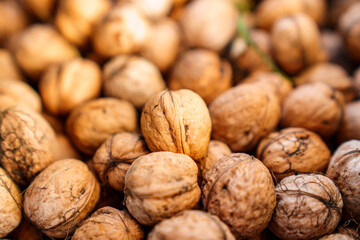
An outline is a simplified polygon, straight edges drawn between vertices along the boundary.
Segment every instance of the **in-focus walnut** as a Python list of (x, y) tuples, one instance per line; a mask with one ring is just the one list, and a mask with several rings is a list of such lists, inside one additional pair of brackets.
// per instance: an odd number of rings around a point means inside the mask
[(358, 68), (357, 68), (354, 74), (354, 87), (357, 97), (360, 98), (360, 67)]
[(231, 40), (236, 31), (237, 11), (234, 4), (229, 0), (195, 0), (186, 5), (180, 20), (180, 24), (182, 28), (184, 36), (188, 44), (193, 47), (200, 47), (215, 51), (219, 51), (224, 48), (227, 43)]
[(279, 132), (275, 132), (270, 134), (261, 141), (257, 149), (257, 156), (274, 175), (278, 179), (282, 179), (289, 175), (300, 173), (320, 172), (326, 169), (331, 156), (330, 151), (319, 135), (302, 128), (287, 128), (282, 130)]
[(202, 174), (204, 177), (204, 175), (212, 166), (216, 164), (216, 162), (222, 158), (223, 157), (228, 155), (232, 153), (231, 149), (224, 143), (220, 141), (215, 140), (211, 140), (209, 143), (208, 147), (207, 156), (205, 160), (204, 161), (204, 167), (200, 170), (202, 170)]
[(272, 219), (269, 225), (270, 230), (281, 239), (286, 240), (291, 240), (296, 239), (300, 240), (317, 239), (322, 236), (333, 232), (341, 218), (343, 203), (340, 193), (334, 182), (325, 176), (318, 174), (301, 174), (289, 176), (283, 179), (275, 188), (276, 192), (277, 205), (274, 212)]
[(56, 134), (58, 148), (57, 149), (57, 159), (63, 159), (70, 158), (81, 159), (81, 157), (79, 153), (72, 144), (69, 139), (65, 134), (57, 133), (59, 134)]
[(184, 210), (193, 208), (199, 200), (201, 192), (197, 182), (198, 167), (192, 159), (186, 155), (169, 152), (155, 152), (137, 158), (130, 167), (126, 175), (125, 182), (125, 190), (124, 188), (126, 206), (129, 211), (138, 222), (144, 225), (153, 225), (162, 220), (170, 217)]
[(107, 13), (111, 7), (111, 0), (60, 0), (59, 4), (55, 18), (55, 25), (63, 35), (67, 39), (78, 46), (84, 46), (88, 41), (93, 31), (95, 24), (101, 20)]
[(152, 20), (157, 20), (166, 17), (169, 13), (172, 7), (173, 1), (174, 0), (130, 0), (130, 2), (134, 3), (143, 13), (146, 17)]
[(181, 38), (180, 31), (179, 27), (175, 21), (170, 18), (165, 18), (158, 21), (152, 25), (152, 30), (148, 41), (146, 41), (145, 45), (141, 51), (141, 55), (149, 60), (155, 64), (161, 71), (165, 71), (169, 69), (173, 64), (179, 52), (180, 48)]
[(82, 104), (75, 108), (70, 114), (66, 122), (66, 131), (72, 141), (78, 150), (86, 154), (90, 155), (94, 154), (96, 150), (104, 141), (115, 133), (119, 132), (128, 131), (133, 132), (137, 130), (137, 112), (133, 105), (126, 101), (112, 98), (100, 98), (98, 99), (92, 100)]
[(9, 51), (5, 49), (1, 49), (0, 47), (0, 79), (9, 79), (20, 80), (24, 80), (23, 76), (22, 76), (18, 67), (15, 61), (15, 60)]
[(344, 105), (344, 96), (338, 91), (337, 91), (328, 84), (320, 82), (315, 82), (302, 85), (293, 90), (284, 101), (282, 107), (282, 112), (281, 123), (282, 127), (301, 127), (311, 131), (313, 131), (326, 138), (332, 136), (337, 130), (343, 117)]
[(14, 55), (17, 62), (22, 69), (29, 76), (34, 80), (37, 81), (44, 70), (52, 64), (60, 63), (78, 56), (79, 54), (76, 49), (76, 48), (71, 45), (58, 33), (49, 25), (39, 24), (35, 24), (21, 32), (14, 44)]
[(355, 240), (357, 239), (353, 237), (346, 234), (340, 233), (335, 233), (333, 234), (327, 235), (319, 239), (320, 240)]
[(58, 64), (52, 66), (46, 69), (39, 83), (39, 91), (46, 109), (51, 113), (57, 115), (66, 115), (73, 109), (80, 104), (86, 101), (99, 96), (100, 94), (102, 82), (101, 75), (101, 70), (97, 64), (89, 60), (78, 58), (76, 58), (71, 60)]
[(219, 216), (220, 219), (229, 226), (235, 237), (239, 239), (253, 237), (260, 233), (265, 229), (269, 222), (276, 204), (276, 199), (274, 184), (269, 170), (265, 167), (261, 161), (245, 153), (237, 153), (223, 157), (205, 174), (202, 185), (202, 199), (205, 209), (212, 214)]
[(203, 49), (192, 49), (182, 54), (182, 55), (175, 64), (172, 70), (171, 76), (169, 80), (169, 88), (172, 90), (176, 90), (184, 88), (192, 90), (201, 96), (208, 105), (209, 103), (220, 94), (231, 87), (232, 73), (231, 67), (228, 61), (224, 59), (220, 59), (220, 56), (215, 52)]
[(344, 115), (343, 119), (337, 132), (337, 139), (339, 143), (341, 143), (348, 140), (355, 139), (360, 140), (360, 102), (359, 100), (354, 102), (349, 103), (345, 106)]
[(17, 33), (19, 32), (26, 28), (29, 22), (28, 15), (27, 17), (26, 13), (22, 7), (17, 1), (9, 0), (0, 1), (0, 42), (5, 38), (11, 36), (9, 35)]
[(151, 29), (148, 20), (142, 14), (138, 8), (133, 4), (125, 2), (121, 2), (108, 13), (101, 23), (99, 23), (95, 29), (93, 36), (93, 46), (97, 54), (98, 54), (104, 57), (111, 57), (120, 54), (126, 54), (140, 51), (148, 39)]
[(42, 106), (41, 100), (39, 94), (29, 85), (24, 82), (11, 79), (0, 79), (0, 96), (5, 96), (11, 99), (13, 103), (9, 104), (6, 102), (0, 101), (0, 109), (4, 110), (7, 108), (18, 105), (24, 106), (29, 108), (37, 112), (41, 112)]
[(335, 89), (343, 93), (346, 102), (349, 102), (354, 99), (355, 96), (352, 79), (348, 75), (345, 69), (338, 65), (331, 63), (323, 62), (325, 63), (319, 63), (310, 67), (304, 71), (295, 79), (296, 85), (301, 85), (305, 83), (314, 82), (324, 82), (328, 84)]
[(271, 39), (273, 50), (273, 54), (275, 59), (282, 68), (289, 74), (294, 74), (318, 61), (318, 57), (320, 49), (320, 35), (318, 27), (310, 17), (299, 12), (298, 14), (282, 18), (275, 22), (271, 32)]
[(174, 239), (181, 240), (191, 240), (195, 239), (200, 240), (235, 240), (234, 236), (230, 231), (228, 226), (221, 221), (218, 217), (210, 214), (206, 212), (197, 210), (188, 210), (180, 213), (173, 217), (169, 219), (164, 220), (155, 226), (148, 236), (148, 240), (159, 240), (157, 239), (170, 240)]
[(168, 151), (178, 153), (183, 153), (198, 161), (206, 157), (208, 144), (210, 140), (211, 126), (211, 121), (208, 109), (205, 103), (199, 95), (190, 90), (182, 89), (181, 90), (173, 91), (166, 90), (151, 97), (144, 106), (141, 117), (141, 127), (142, 133), (148, 146), (151, 151)]
[(98, 175), (100, 180), (105, 184), (109, 184), (113, 188), (117, 190), (122, 192), (124, 188), (125, 184), (125, 177), (126, 173), (133, 161), (135, 161), (139, 156), (145, 155), (149, 153), (146, 144), (141, 135), (133, 133), (122, 132), (124, 133), (118, 133), (112, 136), (105, 141), (96, 152), (92, 160), (93, 162), (93, 166)]
[(20, 106), (16, 106), (7, 109), (1, 112), (0, 122), (1, 144), (1, 155), (0, 162), (17, 184), (26, 185), (41, 171), (53, 162), (56, 158), (54, 150), (57, 144), (54, 131), (46, 120), (42, 116), (30, 109)]
[(21, 210), (22, 200), (22, 196), (20, 190), (10, 177), (5, 170), (0, 167), (0, 238), (6, 237), (9, 233), (13, 231), (20, 223), (22, 216)]
[(135, 56), (125, 55), (119, 55), (111, 60), (105, 65), (103, 77), (104, 81), (104, 90), (105, 96), (118, 98), (126, 100), (133, 104), (136, 107), (140, 109), (144, 106), (149, 97), (165, 89), (165, 83), (158, 68), (151, 62), (143, 58)]
[(100, 239), (105, 240), (121, 239), (124, 240), (142, 240), (144, 237), (144, 233), (142, 230), (140, 225), (134, 220), (130, 214), (125, 211), (121, 211), (115, 208), (109, 207), (103, 207), (95, 212), (77, 228), (72, 238), (74, 240)]
[(353, 219), (359, 222), (360, 218), (360, 191), (359, 187), (360, 175), (360, 140), (352, 140), (341, 144), (333, 155), (330, 161), (326, 175), (333, 180), (338, 187), (343, 197), (344, 205), (343, 212), (344, 214), (343, 219)]
[(209, 107), (213, 127), (212, 136), (215, 140), (219, 140), (225, 143), (235, 152), (252, 150), (257, 144), (261, 138), (265, 136), (275, 128), (280, 118), (280, 106), (277, 97), (271, 92), (266, 92), (259, 86), (255, 84), (241, 84), (226, 91), (213, 100)]
[(27, 9), (30, 12), (38, 18), (44, 22), (48, 21), (52, 16), (57, 0), (20, 0), (20, 1)]

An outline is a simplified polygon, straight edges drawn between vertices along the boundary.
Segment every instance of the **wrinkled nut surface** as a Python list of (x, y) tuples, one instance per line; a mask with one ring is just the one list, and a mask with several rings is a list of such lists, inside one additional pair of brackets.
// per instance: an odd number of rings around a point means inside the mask
[(344, 105), (344, 96), (326, 83), (317, 82), (315, 83), (310, 83), (299, 86), (290, 93), (284, 101), (282, 107), (282, 112), (281, 123), (282, 127), (301, 127), (317, 133), (323, 137), (330, 137), (335, 133), (339, 126), (343, 117)]
[(325, 176), (318, 174), (302, 174), (285, 177), (276, 187), (276, 194), (277, 204), (271, 221), (269, 225), (270, 230), (279, 237), (285, 240), (300, 239), (317, 239), (323, 235), (331, 233), (336, 227), (341, 218), (343, 203), (340, 193), (334, 182)]
[(333, 180), (338, 187), (343, 197), (344, 205), (343, 211), (345, 219), (355, 219), (356, 221), (360, 220), (360, 192), (359, 188), (360, 174), (360, 140), (352, 140), (341, 144), (333, 155), (330, 161), (326, 175)]
[(117, 209), (110, 207), (103, 207), (95, 212), (77, 228), (72, 238), (74, 240), (79, 240), (96, 239), (100, 238), (103, 240), (111, 240), (115, 239), (130, 240), (140, 240), (144, 238), (144, 234), (142, 230), (140, 225), (134, 220), (130, 214), (125, 211), (121, 211)]
[(66, 159), (56, 161), (39, 174), (26, 190), (24, 198), (24, 211), (29, 220), (38, 228), (50, 237), (63, 238), (73, 231), (77, 224), (90, 213), (99, 199), (100, 191), (100, 186), (96, 179), (85, 163), (75, 159)]
[(155, 152), (137, 158), (130, 167), (126, 175), (125, 182), (125, 190), (124, 188), (126, 206), (130, 213), (140, 223), (144, 225), (153, 225), (162, 220), (170, 217), (184, 210), (193, 208), (199, 200), (201, 193), (197, 181), (198, 168), (194, 161), (187, 155), (169, 152)]
[(118, 133), (112, 136), (105, 141), (99, 148), (96, 152), (92, 160), (94, 169), (97, 173), (101, 181), (105, 184), (109, 184), (113, 188), (119, 191), (123, 191), (125, 184), (125, 176), (127, 171), (134, 160), (141, 156), (149, 153), (145, 142), (141, 135), (134, 133), (130, 133), (124, 132), (122, 133)]
[(1, 157), (0, 162), (3, 167), (10, 175), (16, 183), (24, 185), (28, 184), (37, 174), (53, 162), (56, 158), (54, 150), (57, 144), (54, 131), (46, 120), (42, 116), (28, 108), (18, 106), (7, 109), (1, 112), (0, 122), (1, 142)]
[(0, 79), (7, 79), (22, 80), (24, 79), (17, 65), (13, 56), (8, 50), (0, 48)]
[(326, 169), (329, 162), (331, 155), (330, 151), (319, 135), (317, 134), (302, 128), (287, 128), (282, 130), (279, 132), (275, 132), (270, 134), (260, 142), (257, 151), (257, 157), (262, 160), (265, 166), (274, 174), (277, 179), (281, 179), (289, 175), (300, 173), (320, 172)]
[(196, 161), (199, 161), (206, 156), (208, 144), (210, 140), (211, 126), (211, 121), (208, 109), (205, 103), (199, 95), (190, 90), (182, 89), (181, 90), (173, 91), (166, 90), (149, 98), (143, 109), (141, 117), (141, 127), (142, 133), (148, 146), (151, 151), (168, 151), (178, 153), (183, 153), (189, 156)]
[(344, 116), (341, 123), (337, 133), (337, 139), (339, 143), (349, 140), (354, 139), (360, 140), (360, 101), (355, 101), (350, 103), (349, 103), (345, 106), (344, 115)]
[(99, 96), (101, 89), (102, 82), (101, 77), (101, 71), (98, 65), (92, 61), (79, 58), (76, 58), (58, 65), (54, 65), (46, 69), (39, 83), (39, 91), (46, 109), (51, 113), (57, 115), (65, 115), (67, 114), (78, 105), (86, 101)]
[(244, 151), (248, 151), (254, 148), (260, 139), (272, 131), (276, 126), (280, 117), (280, 107), (277, 97), (271, 92), (266, 92), (259, 86), (255, 84), (241, 84), (226, 91), (213, 100), (209, 107), (213, 128), (212, 136), (215, 140), (219, 140), (225, 143), (235, 152)]
[(111, 98), (101, 98), (92, 100), (78, 106), (71, 112), (66, 122), (66, 129), (67, 133), (77, 149), (89, 155), (93, 154), (100, 145), (109, 137), (115, 133), (126, 131), (135, 132), (137, 129), (137, 114), (135, 109), (128, 101)]
[(262, 232), (266, 227), (270, 220), (276, 204), (276, 199), (274, 184), (269, 170), (265, 167), (261, 161), (247, 154), (241, 153), (237, 153), (223, 157), (205, 174), (202, 185), (202, 199), (205, 209), (210, 213), (216, 215), (225, 223), (229, 226), (235, 237), (239, 239), (253, 237)]
[(204, 166), (202, 169), (202, 173), (203, 177), (204, 175), (212, 166), (216, 164), (216, 162), (222, 158), (223, 157), (228, 155), (232, 153), (231, 149), (224, 143), (220, 141), (215, 140), (211, 140), (209, 143), (208, 147), (207, 156), (205, 160), (204, 161)]
[(182, 55), (173, 67), (170, 79), (169, 80), (169, 88), (172, 90), (176, 90), (184, 88), (192, 90), (201, 96), (205, 101), (208, 104), (220, 94), (231, 87), (232, 73), (231, 67), (228, 61), (221, 59), (217, 53), (209, 50), (199, 49), (195, 49), (193, 50), (189, 50)]
[(130, 0), (130, 2), (134, 3), (136, 7), (138, 7), (146, 17), (152, 20), (157, 20), (165, 17), (167, 16), (171, 9), (173, 0)]
[(140, 57), (127, 55), (119, 55), (111, 60), (105, 65), (103, 77), (104, 81), (104, 92), (106, 96), (113, 97), (126, 100), (133, 104), (136, 107), (141, 109), (148, 99), (151, 96), (164, 90), (166, 86), (159, 70), (152, 62)]
[(197, 210), (187, 210), (169, 219), (164, 220), (155, 226), (148, 236), (148, 240), (156, 240), (160, 239), (165, 240), (170, 240), (174, 239), (181, 240), (191, 240), (195, 239), (200, 240), (235, 240), (227, 225), (222, 222), (218, 217), (210, 214), (206, 212)]
[(22, 216), (21, 210), (22, 198), (20, 190), (10, 177), (5, 171), (4, 169), (0, 168), (0, 238), (6, 237), (9, 233), (13, 231), (20, 223)]

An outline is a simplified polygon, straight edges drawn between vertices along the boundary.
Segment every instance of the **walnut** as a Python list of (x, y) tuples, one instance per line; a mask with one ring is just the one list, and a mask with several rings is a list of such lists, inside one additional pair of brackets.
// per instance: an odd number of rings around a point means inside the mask
[(119, 55), (111, 60), (105, 65), (103, 77), (104, 81), (104, 92), (106, 96), (118, 98), (126, 100), (133, 104), (137, 108), (141, 109), (148, 99), (151, 96), (164, 90), (166, 86), (159, 70), (153, 63), (143, 58), (135, 56), (125, 55)]
[(210, 213), (219, 216), (220, 219), (229, 226), (235, 237), (239, 239), (253, 237), (261, 232), (265, 229), (271, 218), (276, 203), (275, 196), (275, 189), (271, 175), (267, 168), (257, 159), (245, 153), (237, 153), (223, 157), (209, 170), (205, 174), (202, 185), (202, 199), (205, 209)]
[(77, 224), (87, 216), (91, 212), (99, 198), (100, 192), (100, 186), (96, 179), (85, 163), (75, 159), (66, 159), (56, 161), (39, 174), (29, 186), (25, 192), (24, 201), (24, 211), (29, 220), (38, 228), (42, 230), (47, 236), (57, 238), (63, 238), (73, 231)]
[(115, 133), (125, 131), (137, 131), (137, 113), (134, 107), (129, 102), (112, 98), (100, 98), (98, 99), (92, 100), (78, 106), (71, 112), (66, 122), (66, 131), (77, 149), (86, 154), (92, 155), (101, 144), (109, 137)]
[(52, 66), (46, 69), (39, 83), (39, 91), (46, 109), (51, 113), (57, 115), (65, 115), (67, 114), (78, 105), (84, 102), (100, 95), (102, 82), (101, 77), (101, 70), (97, 64), (89, 60), (78, 58), (77, 58), (58, 64)]
[(198, 168), (194, 161), (186, 155), (182, 154), (167, 152), (155, 152), (137, 158), (130, 167), (126, 175), (125, 182), (125, 190), (124, 188), (126, 207), (132, 215), (140, 223), (144, 225), (153, 225), (162, 220), (170, 217), (181, 211), (192, 208), (196, 205), (200, 198), (200, 190), (197, 181)]
[(23, 76), (22, 76), (18, 67), (16, 63), (14, 58), (8, 50), (0, 48), (0, 81), (3, 79), (22, 80), (24, 80)]
[(180, 20), (180, 24), (182, 28), (185, 39), (190, 46), (204, 48), (215, 51), (219, 51), (224, 48), (227, 43), (231, 40), (236, 31), (237, 10), (232, 2), (228, 0), (195, 0), (186, 5)]
[(354, 74), (354, 86), (357, 97), (360, 98), (360, 67), (358, 68), (357, 68)]
[(172, 1), (174, 0), (130, 0), (130, 2), (134, 3), (134, 5), (140, 9), (146, 17), (152, 20), (157, 20), (166, 17), (170, 11), (172, 6)]
[(124, 188), (125, 182), (125, 175), (130, 166), (134, 160), (141, 156), (149, 153), (145, 142), (139, 134), (123, 132), (124, 133), (118, 133), (112, 136), (105, 141), (96, 152), (92, 160), (93, 162), (93, 166), (99, 177), (99, 178), (103, 183), (108, 184), (113, 188), (117, 190), (122, 192)]
[(359, 188), (360, 174), (360, 140), (352, 140), (341, 144), (333, 155), (330, 161), (326, 175), (333, 180), (338, 187), (343, 197), (344, 205), (343, 211), (345, 219), (354, 219), (359, 222), (360, 218), (360, 192)]
[(17, 186), (12, 180), (5, 170), (0, 167), (0, 238), (6, 237), (9, 233), (13, 231), (20, 223), (22, 216), (21, 210), (22, 198), (21, 192)]
[(96, 239), (100, 238), (103, 240), (121, 239), (126, 240), (140, 240), (144, 238), (144, 234), (142, 230), (140, 225), (134, 220), (130, 214), (125, 211), (121, 211), (117, 209), (110, 207), (103, 207), (95, 212), (77, 228), (72, 238), (73, 240), (77, 240)]
[(20, 0), (27, 9), (30, 12), (34, 15), (39, 19), (45, 22), (45, 21), (49, 20), (52, 16), (52, 13), (54, 9), (57, 2), (57, 0)]
[(197, 210), (188, 210), (180, 213), (173, 217), (169, 219), (164, 220), (155, 226), (148, 236), (148, 240), (156, 240), (160, 239), (167, 240), (173, 239), (182, 240), (191, 240), (195, 239), (200, 240), (235, 240), (227, 225), (222, 222), (218, 217), (210, 214), (206, 212)]
[(327, 166), (331, 156), (330, 150), (328, 148), (321, 138), (317, 134), (302, 128), (287, 128), (282, 130), (279, 132), (273, 132), (261, 141), (257, 149), (257, 157), (262, 160), (265, 166), (274, 174), (277, 179), (282, 179), (286, 176), (299, 173), (307, 173), (324, 171)]
[(328, 30), (324, 30), (322, 31), (321, 32), (321, 47), (327, 59), (327, 61), (332, 62), (338, 64), (345, 64), (348, 59), (346, 56), (346, 52), (344, 44), (341, 35), (335, 31)]
[(57, 152), (57, 159), (62, 159), (71, 158), (80, 159), (81, 157), (79, 153), (72, 144), (69, 139), (65, 134), (58, 133), (56, 136), (58, 145)]
[(11, 35), (19, 32), (26, 28), (29, 22), (28, 15), (27, 17), (26, 13), (22, 7), (17, 1), (9, 0), (3, 0), (5, 1), (0, 1), (0, 17), (1, 15), (0, 22), (0, 42), (5, 38), (10, 36)]
[(205, 101), (208, 104), (220, 94), (231, 87), (232, 73), (231, 67), (228, 61), (224, 59), (220, 59), (219, 55), (215, 52), (203, 49), (194, 49), (183, 53), (174, 66), (169, 81), (169, 88), (173, 90), (184, 88), (192, 90), (201, 96)]
[(27, 185), (38, 173), (53, 162), (56, 158), (54, 151), (56, 148), (56, 140), (54, 131), (48, 123), (42, 116), (28, 108), (18, 106), (7, 109), (1, 112), (0, 124), (1, 142), (1, 155), (0, 162), (17, 184)]
[(282, 112), (281, 123), (282, 127), (301, 127), (317, 133), (323, 137), (327, 138), (331, 136), (335, 133), (339, 126), (343, 116), (344, 102), (344, 98), (342, 94), (334, 89), (330, 85), (320, 82), (315, 82), (302, 85), (298, 87), (290, 93), (284, 101), (282, 107)]
[(209, 113), (205, 103), (200, 96), (190, 90), (182, 89), (181, 90), (173, 91), (166, 90), (150, 97), (143, 109), (141, 117), (141, 127), (142, 133), (148, 146), (151, 151), (168, 151), (178, 153), (183, 153), (191, 157), (196, 161), (199, 161), (206, 156), (208, 144), (210, 140), (211, 126), (211, 121)]
[(339, 143), (349, 140), (353, 139), (357, 139), (360, 140), (360, 102), (359, 100), (354, 102), (349, 103), (345, 106), (344, 115), (343, 119), (337, 132), (337, 139)]
[(223, 157), (228, 155), (232, 153), (231, 149), (224, 143), (220, 141), (215, 140), (211, 140), (209, 143), (208, 147), (207, 156), (205, 160), (204, 161), (204, 166), (202, 169), (202, 173), (203, 177), (204, 175), (212, 166), (216, 164), (216, 162), (222, 158)]
[(353, 237), (346, 234), (340, 233), (335, 233), (333, 234), (327, 235), (319, 239), (320, 240), (355, 240), (357, 239)]
[(323, 235), (331, 233), (336, 227), (341, 218), (342, 208), (343, 204), (340, 192), (334, 183), (328, 178), (322, 175), (316, 174), (302, 174), (285, 177), (276, 187), (276, 194), (277, 204), (271, 221), (269, 225), (270, 230), (280, 238), (285, 240), (300, 239), (317, 239)]
[(289, 74), (296, 74), (301, 70), (317, 62), (320, 46), (320, 35), (318, 27), (310, 17), (301, 13), (295, 15), (282, 18), (275, 22), (271, 32), (271, 39), (273, 50), (273, 54), (275, 59), (281, 67)]
[(280, 116), (280, 107), (277, 97), (271, 92), (266, 92), (259, 85), (253, 84), (241, 84), (226, 91), (213, 100), (209, 107), (209, 109), (213, 126), (212, 137), (216, 140), (224, 141), (234, 152), (245, 151), (249, 151), (255, 147), (260, 139), (272, 131), (278, 123)]

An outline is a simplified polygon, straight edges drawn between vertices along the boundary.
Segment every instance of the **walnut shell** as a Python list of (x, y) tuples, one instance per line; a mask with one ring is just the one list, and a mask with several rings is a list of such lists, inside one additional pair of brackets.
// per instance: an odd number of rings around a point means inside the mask
[(104, 90), (105, 96), (118, 98), (126, 100), (133, 104), (136, 107), (140, 109), (144, 106), (149, 97), (164, 90), (166, 86), (159, 70), (153, 63), (143, 58), (135, 56), (125, 55), (119, 55), (111, 60), (105, 65), (103, 77), (104, 81)]
[(9, 0), (5, 0), (0, 2), (0, 41), (7, 37), (11, 35), (19, 32), (26, 28), (29, 22), (28, 15), (27, 17), (26, 13), (22, 7), (17, 1)]
[(336, 233), (328, 235), (327, 235), (319, 239), (320, 240), (356, 240), (356, 238), (353, 238), (353, 237), (346, 234), (340, 233)]
[(173, 91), (166, 90), (149, 98), (143, 109), (141, 117), (141, 125), (142, 133), (148, 146), (151, 151), (168, 151), (178, 153), (183, 153), (198, 161), (206, 156), (208, 144), (210, 140), (211, 126), (211, 121), (209, 113), (205, 103), (200, 96), (190, 90), (182, 89), (181, 90)]
[(135, 161), (139, 156), (145, 155), (149, 153), (145, 142), (141, 135), (133, 133), (122, 132), (124, 133), (118, 133), (112, 136), (105, 141), (98, 149), (94, 155), (92, 160), (94, 169), (97, 173), (100, 179), (103, 183), (108, 184), (113, 188), (119, 191), (123, 191), (125, 184), (125, 177), (126, 173), (133, 161)]
[(140, 225), (134, 220), (130, 214), (125, 211), (121, 211), (117, 209), (110, 207), (103, 207), (95, 212), (77, 228), (72, 238), (74, 240), (100, 239), (105, 240), (119, 239), (126, 240), (140, 240), (144, 238), (144, 234), (142, 230)]
[(337, 132), (337, 139), (339, 143), (344, 142), (348, 140), (355, 139), (360, 140), (360, 100), (346, 104), (344, 112), (344, 116)]
[(34, 15), (39, 19), (45, 22), (45, 21), (49, 20), (52, 16), (52, 13), (54, 9), (57, 2), (57, 0), (20, 0), (20, 1), (27, 9), (30, 12)]
[(10, 52), (8, 50), (0, 48), (0, 79), (9, 79), (20, 80), (24, 80), (24, 79), (16, 63), (14, 58)]
[(204, 161), (204, 167), (200, 170), (202, 170), (202, 174), (204, 177), (204, 175), (212, 166), (216, 164), (216, 162), (222, 158), (223, 157), (228, 155), (232, 153), (231, 149), (224, 143), (220, 141), (215, 140), (211, 140), (209, 143), (208, 147), (207, 156), (205, 160)]
[(213, 126), (212, 137), (216, 140), (224, 141), (234, 152), (245, 151), (249, 151), (255, 147), (260, 139), (272, 131), (276, 126), (280, 117), (280, 107), (277, 97), (270, 92), (266, 92), (259, 86), (255, 84), (241, 84), (226, 91), (213, 100), (209, 107), (209, 109)]
[(161, 19), (167, 16), (172, 8), (172, 4), (173, 0), (130, 0), (130, 2), (134, 3), (135, 6), (139, 8), (146, 17), (152, 20), (156, 20)]
[(331, 156), (330, 151), (319, 135), (317, 134), (302, 128), (287, 128), (282, 130), (279, 132), (274, 132), (270, 134), (260, 142), (257, 151), (257, 157), (262, 160), (265, 166), (274, 174), (277, 179), (282, 179), (286, 176), (299, 173), (307, 173), (324, 171), (327, 166)]
[(261, 232), (265, 229), (271, 218), (272, 212), (276, 205), (274, 184), (270, 173), (266, 167), (257, 159), (247, 154), (241, 153), (237, 153), (223, 157), (209, 170), (205, 174), (202, 185), (202, 199), (205, 209), (210, 213), (219, 216), (220, 219), (229, 226), (235, 237), (239, 239), (253, 237)]
[(0, 124), (1, 140), (1, 157), (0, 162), (17, 184), (27, 185), (37, 174), (53, 162), (56, 158), (54, 151), (56, 148), (56, 140), (54, 131), (46, 120), (42, 116), (30, 109), (19, 106), (15, 106), (7, 109), (1, 112)]
[(228, 226), (223, 223), (218, 217), (210, 214), (206, 212), (197, 210), (188, 210), (180, 213), (173, 217), (169, 219), (164, 220), (155, 226), (148, 236), (148, 240), (156, 240), (160, 239), (165, 240), (170, 240), (174, 239), (181, 240), (191, 240), (195, 239), (200, 240), (236, 240), (230, 231)]
[(360, 98), (360, 68), (357, 68), (354, 74), (354, 86), (357, 97)]
[(10, 177), (5, 171), (5, 170), (0, 167), (0, 238), (5, 237), (19, 225), (22, 217), (21, 208), (22, 200), (22, 196), (20, 190)]
[(220, 59), (220, 56), (215, 52), (203, 49), (192, 49), (182, 54), (174, 66), (169, 81), (169, 88), (172, 90), (176, 90), (184, 88), (192, 90), (201, 96), (208, 105), (209, 103), (220, 94), (231, 87), (232, 73), (231, 67), (228, 61), (224, 59)]
[(100, 94), (102, 82), (101, 77), (101, 71), (98, 65), (94, 62), (86, 59), (76, 58), (50, 67), (46, 69), (39, 83), (39, 91), (46, 109), (51, 113), (57, 115), (65, 115), (67, 114), (78, 105), (86, 101), (99, 96)]
[(301, 127), (311, 131), (313, 131), (326, 138), (331, 136), (335, 133), (339, 126), (343, 117), (344, 105), (344, 98), (342, 94), (334, 89), (330, 85), (320, 82), (315, 82), (302, 85), (293, 90), (284, 101), (282, 107), (282, 112), (281, 123), (282, 127)]
[(289, 176), (283, 179), (275, 188), (276, 192), (277, 205), (274, 212), (272, 219), (269, 225), (270, 230), (280, 238), (285, 240), (302, 239), (306, 240), (317, 239), (323, 235), (331, 233), (336, 227), (341, 218), (343, 204), (340, 192), (334, 183), (328, 178), (322, 175), (316, 174), (302, 174)]
[(80, 159), (81, 157), (79, 153), (72, 144), (69, 139), (65, 134), (59, 133), (56, 135), (58, 145), (57, 152), (57, 159), (64, 159), (71, 158)]
[(85, 163), (75, 159), (65, 159), (56, 161), (40, 173), (29, 186), (25, 192), (24, 201), (24, 211), (26, 215), (32, 223), (50, 237), (59, 238), (63, 238), (73, 231), (77, 224), (87, 216), (91, 212), (99, 198), (100, 192), (100, 186), (96, 179)]
[(137, 158), (130, 167), (126, 175), (125, 182), (125, 190), (124, 188), (126, 206), (129, 211), (138, 222), (144, 225), (153, 225), (162, 220), (170, 217), (181, 211), (192, 208), (196, 205), (200, 198), (200, 190), (197, 181), (198, 168), (194, 161), (186, 155), (182, 154), (167, 152), (155, 152)]
[(360, 174), (360, 140), (352, 140), (341, 144), (333, 155), (330, 161), (326, 175), (333, 180), (338, 187), (343, 197), (344, 204), (343, 213), (345, 219), (355, 219), (356, 221), (360, 220), (360, 192), (359, 188)]

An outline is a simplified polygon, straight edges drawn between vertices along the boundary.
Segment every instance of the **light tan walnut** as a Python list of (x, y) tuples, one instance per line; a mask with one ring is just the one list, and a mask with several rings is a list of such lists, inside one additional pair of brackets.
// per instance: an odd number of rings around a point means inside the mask
[(0, 41), (1, 41), (6, 38), (13, 34), (15, 34), (21, 31), (26, 28), (29, 23), (29, 19), (26, 13), (21, 5), (17, 1), (9, 0), (5, 0), (0, 2)]

